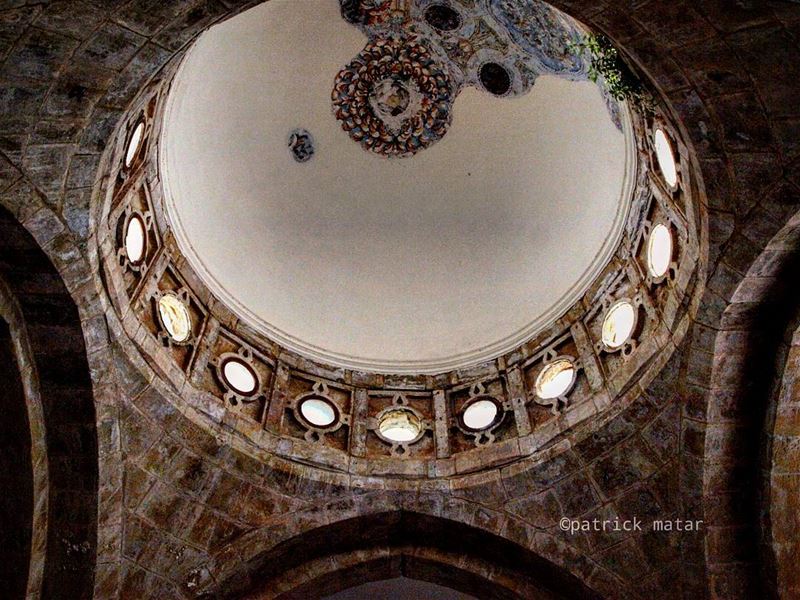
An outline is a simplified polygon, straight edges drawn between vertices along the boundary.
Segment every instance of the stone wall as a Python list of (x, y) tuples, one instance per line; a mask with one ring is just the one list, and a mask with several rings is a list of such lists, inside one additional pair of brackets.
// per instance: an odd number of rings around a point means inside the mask
[(33, 465), (31, 453), (31, 442), (24, 391), (14, 351), (10, 328), (4, 320), (0, 320), (0, 370), (3, 374), (3, 384), (0, 390), (0, 405), (3, 409), (4, 419), (0, 420), (0, 437), (4, 440), (3, 451), (0, 455), (0, 485), (4, 491), (0, 501), (0, 578), (4, 583), (8, 594), (13, 597), (23, 597), (27, 591), (28, 570), (31, 563), (31, 546), (34, 499), (33, 494)]
[[(787, 2), (660, 1), (558, 0), (553, 3), (575, 17), (608, 33), (655, 83), (669, 103), (703, 179), (707, 215), (707, 290), (688, 340), (654, 383), (620, 414), (567, 441), (541, 463), (482, 479), (451, 481), (447, 490), (424, 490), (412, 481), (408, 490), (388, 492), (369, 479), (346, 482), (310, 479), (301, 467), (282, 465), (266, 454), (259, 462), (229, 445), (223, 431), (217, 438), (196, 428), (164, 398), (171, 392), (144, 378), (116, 341), (111, 341), (96, 277), (100, 270), (85, 241), (92, 229), (89, 204), (100, 154), (129, 102), (164, 62), (207, 25), (244, 7), (245, 2), (197, 1), (26, 2), (10, 0), (0, 14), (3, 89), (0, 95), (0, 201), (35, 239), (57, 269), (78, 309), (88, 365), (72, 366), (74, 376), (92, 373), (97, 443), (92, 465), (76, 462), (65, 472), (73, 482), (97, 469), (100, 485), (77, 495), (79, 506), (97, 506), (96, 597), (189, 597), (198, 589), (213, 590), (217, 580), (258, 578), (249, 562), (285, 536), (380, 505), (384, 511), (424, 512), (426, 498), (447, 518), (498, 532), (582, 579), (592, 590), (607, 597), (759, 598), (763, 584), (759, 571), (757, 499), (748, 470), (758, 468), (758, 443), (738, 425), (752, 420), (739, 388), (742, 367), (729, 364), (748, 342), (742, 331), (759, 325), (746, 317), (774, 282), (744, 276), (762, 266), (777, 274), (785, 257), (765, 249), (800, 205), (800, 113), (795, 94), (800, 67), (800, 6)], [(703, 516), (707, 526), (697, 535), (570, 536), (555, 531), (555, 515), (616, 514)], [(65, 548), (56, 558), (86, 574), (92, 569), (50, 536), (47, 550)], [(70, 430), (71, 412), (53, 419)], [(760, 347), (776, 356), (773, 340)]]
[(768, 484), (765, 488), (769, 519), (765, 526), (768, 532), (775, 572), (777, 590), (781, 598), (791, 598), (800, 595), (800, 574), (795, 564), (800, 547), (800, 461), (800, 410), (797, 384), (800, 371), (800, 336), (795, 332), (791, 343), (773, 420), (774, 425), (771, 434), (771, 453), (767, 458), (770, 469), (765, 473)]
[(33, 238), (5, 208), (0, 207), (0, 317), (10, 325), (15, 357), (23, 386), (28, 428), (19, 435), (29, 435), (32, 472), (32, 514), (28, 526), (31, 533), (31, 561), (28, 577), (28, 592), (48, 596), (64, 592), (76, 598), (91, 597), (95, 560), (95, 543), (97, 527), (98, 469), (97, 440), (91, 376), (87, 365), (84, 334), (75, 304), (53, 265)]

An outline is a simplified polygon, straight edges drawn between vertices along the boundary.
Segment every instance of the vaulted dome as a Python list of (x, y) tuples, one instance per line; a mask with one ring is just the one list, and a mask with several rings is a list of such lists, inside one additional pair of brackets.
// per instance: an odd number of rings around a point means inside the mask
[[(181, 250), (212, 292), (240, 317), (272, 339), (297, 352), (329, 364), (385, 372), (440, 372), (480, 362), (513, 349), (556, 320), (581, 296), (618, 247), (629, 208), (635, 170), (631, 127), (626, 110), (616, 105), (562, 46), (580, 31), (575, 23), (549, 8), (545, 14), (553, 22), (539, 29), (564, 40), (533, 47), (531, 31), (516, 29), (505, 2), (491, 2), (450, 16), (416, 4), (401, 19), (373, 14), (353, 24), (342, 18), (338, 0), (299, 2), (272, 0), (210, 29), (194, 44), (174, 78), (164, 119), (160, 157), (168, 215)], [(469, 62), (454, 38), (474, 45)], [(422, 134), (402, 133), (417, 122)]]

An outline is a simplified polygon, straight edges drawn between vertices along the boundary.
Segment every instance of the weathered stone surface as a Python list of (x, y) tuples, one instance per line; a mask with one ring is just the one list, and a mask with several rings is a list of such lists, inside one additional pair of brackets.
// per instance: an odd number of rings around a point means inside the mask
[[(779, 342), (758, 345), (759, 362), (722, 327), (782, 330), (773, 337), (783, 338), (790, 319), (777, 326), (774, 287), (758, 284), (764, 277), (793, 277), (791, 254), (771, 247), (776, 234), (797, 209), (797, 154), (798, 6), (788, 2), (633, 2), (623, 10), (611, 2), (560, 1), (555, 4), (615, 37), (666, 94), (696, 154), (710, 208), (708, 230), (713, 289), (698, 309), (699, 325), (687, 339), (688, 350), (669, 366), (670, 376), (652, 385), (658, 410), (643, 404), (574, 442), (574, 449), (552, 455), (529, 469), (507, 473), (500, 489), (495, 483), (445, 512), (445, 500), (425, 503), (451, 518), (503, 528), (503, 535), (578, 573), (590, 560), (570, 546), (574, 542), (599, 565), (590, 579), (609, 596), (762, 598), (757, 562), (758, 540), (751, 527), (761, 527), (757, 460), (731, 467), (743, 453), (759, 456), (758, 436), (771, 402), (769, 385), (781, 375), (766, 374), (754, 390), (747, 375), (773, 369)], [(329, 512), (299, 512), (280, 523), (286, 536), (323, 525), (334, 515), (357, 514), (369, 507), (398, 508), (382, 480), (372, 481), (378, 491), (354, 509), (342, 488), (311, 482), (313, 472), (278, 464), (265, 453), (257, 459), (202, 430), (172, 403), (166, 390), (152, 386), (124, 356), (131, 348), (116, 341), (114, 354), (98, 346), (92, 371), (114, 381), (113, 392), (96, 392), (96, 401), (135, 405), (136, 411), (120, 410), (118, 431), (105, 420), (98, 477), (113, 491), (116, 471), (124, 482), (124, 511), (114, 530), (92, 531), (81, 511), (96, 505), (90, 494), (102, 486), (87, 477), (97, 458), (57, 460), (58, 478), (51, 486), (56, 526), (71, 530), (51, 551), (60, 565), (91, 572), (90, 557), (105, 535), (122, 550), (106, 555), (89, 583), (67, 573), (60, 595), (78, 598), (93, 584), (97, 598), (178, 597), (190, 572), (205, 573), (206, 563), (247, 570), (231, 547), (254, 527), (269, 527), (274, 517), (296, 511), (305, 500), (330, 504)], [(66, 191), (92, 186), (94, 153), (103, 151), (128, 102), (174, 51), (228, 7), (231, 12), (244, 3), (140, 2), (6, 4), (0, 16), (0, 46), (4, 58), (0, 107), (2, 201), (46, 249), (58, 240), (60, 257), (76, 257), (56, 264), (70, 290), (75, 283), (67, 274), (91, 272), (85, 246), (63, 249), (89, 234), (87, 196)], [(616, 514), (705, 510), (716, 527), (681, 547), (674, 537), (650, 533), (622, 540), (600, 538), (560, 543), (533, 528), (552, 528), (559, 509), (576, 514)], [(797, 532), (796, 418), (786, 413), (774, 425), (781, 428), (772, 449), (777, 470), (770, 478), (769, 530), (780, 587), (788, 598), (800, 593), (794, 563), (798, 550), (786, 532)], [(24, 300), (33, 293), (48, 293), (58, 277), (41, 270), (34, 278), (14, 271), (21, 263), (32, 273), (43, 263), (21, 253), (3, 229), (0, 265), (11, 272)], [(59, 450), (91, 451), (91, 426), (66, 423), (55, 433)], [(48, 386), (82, 367), (72, 362), (42, 368)], [(108, 340), (104, 323), (95, 319), (82, 324), (86, 339)], [(50, 412), (60, 419), (86, 419), (85, 409)], [(58, 312), (38, 306), (35, 317), (53, 319)], [(97, 299), (77, 310), (104, 312)], [(751, 308), (769, 299), (768, 317)], [(214, 507), (201, 499), (213, 488)], [(414, 491), (401, 502), (413, 508)], [(363, 487), (351, 495), (366, 498)]]

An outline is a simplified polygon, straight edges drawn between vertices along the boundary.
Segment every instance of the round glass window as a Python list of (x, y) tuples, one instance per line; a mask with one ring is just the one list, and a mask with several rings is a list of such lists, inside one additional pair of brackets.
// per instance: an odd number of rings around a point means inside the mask
[(609, 349), (618, 349), (628, 342), (633, 334), (636, 323), (636, 310), (632, 303), (628, 300), (621, 300), (611, 306), (604, 319), (602, 326), (602, 341)]
[(659, 168), (665, 180), (669, 187), (674, 188), (677, 184), (677, 168), (674, 155), (671, 144), (667, 136), (661, 128), (655, 130), (654, 138), (655, 150)]
[(165, 294), (158, 300), (158, 309), (161, 320), (169, 336), (175, 341), (181, 343), (187, 341), (191, 334), (191, 317), (187, 308), (183, 302), (176, 296), (172, 294)]
[(573, 384), (576, 376), (576, 369), (574, 363), (570, 360), (565, 358), (563, 359), (558, 359), (546, 365), (538, 375), (535, 382), (535, 389), (537, 396), (541, 399), (546, 400), (558, 398), (564, 396), (569, 390)]
[(404, 409), (395, 409), (386, 412), (381, 418), (379, 424), (378, 429), (382, 436), (388, 440), (400, 443), (413, 441), (419, 436), (422, 430), (422, 425), (419, 418), (411, 411)]
[(238, 393), (247, 396), (254, 394), (257, 390), (258, 382), (257, 378), (252, 368), (243, 360), (236, 358), (228, 358), (222, 365), (221, 371), (223, 379), (229, 388)]
[(140, 121), (135, 127), (127, 146), (124, 162), (125, 168), (130, 167), (134, 160), (140, 149), (143, 138), (145, 126), (144, 122)]
[(668, 227), (663, 224), (657, 224), (652, 230), (648, 239), (647, 246), (647, 253), (648, 269), (652, 277), (658, 278), (662, 277), (667, 273), (672, 259), (673, 251), (673, 242), (672, 235)]
[(328, 427), (334, 424), (337, 418), (337, 409), (328, 401), (321, 398), (309, 398), (302, 401), (298, 408), (301, 415), (307, 422), (316, 427)]
[(128, 222), (125, 234), (124, 243), (125, 250), (129, 261), (134, 264), (138, 264), (143, 260), (146, 249), (146, 235), (143, 221), (140, 216), (133, 214)]
[(469, 429), (478, 431), (479, 430), (487, 429), (495, 423), (499, 412), (497, 404), (493, 401), (487, 399), (483, 400), (478, 400), (469, 405), (463, 412), (462, 419), (465, 426)]

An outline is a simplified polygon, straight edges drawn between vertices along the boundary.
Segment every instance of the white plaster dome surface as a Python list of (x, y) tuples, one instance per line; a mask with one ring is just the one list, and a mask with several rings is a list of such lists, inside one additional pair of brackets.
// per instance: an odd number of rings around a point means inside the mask
[[(389, 159), (370, 153), (349, 138), (331, 112), (331, 87), (337, 72), (365, 46), (364, 34), (340, 18), (337, 0), (272, 0), (210, 29), (194, 44), (174, 80), (163, 126), (160, 160), (168, 215), (182, 251), (209, 288), (238, 315), (269, 337), (302, 354), (334, 365), (386, 372), (440, 372), (486, 360), (515, 347), (560, 316), (576, 300), (609, 259), (619, 241), (627, 209), (632, 142), (626, 117), (624, 135), (615, 128), (597, 85), (541, 76), (528, 94), (518, 98), (498, 98), (475, 88), (465, 88), (455, 100), (453, 122), (446, 137), (410, 158)], [(297, 163), (286, 145), (289, 134), (300, 127), (314, 137), (315, 153), (309, 162)]]

